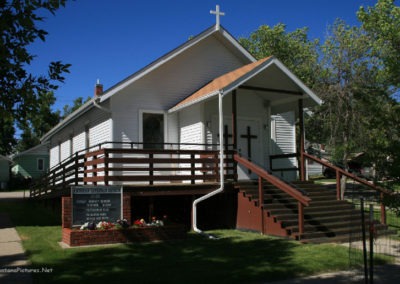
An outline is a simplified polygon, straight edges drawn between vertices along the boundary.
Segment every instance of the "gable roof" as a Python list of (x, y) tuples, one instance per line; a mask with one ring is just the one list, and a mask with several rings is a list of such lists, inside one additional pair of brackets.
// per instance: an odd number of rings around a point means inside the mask
[(232, 35), (221, 26), (219, 28), (215, 25), (214, 25), (199, 34), (192, 39), (184, 43), (156, 60), (120, 82), (108, 89), (100, 98), (100, 102), (106, 100), (113, 95), (119, 91), (147, 74), (162, 65), (171, 60), (180, 54), (193, 46), (197, 44), (201, 41), (211, 36), (215, 36), (219, 39), (230, 45), (239, 55), (246, 58), (250, 63), (256, 60)]
[(48, 144), (39, 144), (35, 146), (22, 152), (19, 152), (14, 154), (9, 157), (12, 159), (14, 159), (18, 157), (31, 154), (32, 155), (47, 155), (49, 154), (47, 150), (47, 148)]
[(225, 95), (238, 87), (270, 66), (274, 64), (296, 84), (301, 90), (303, 92), (317, 104), (321, 104), (322, 102), (320, 98), (316, 95), (306, 86), (276, 58), (272, 56), (270, 56), (243, 66), (225, 74), (213, 80), (209, 83), (177, 104), (168, 111), (173, 112), (196, 103), (217, 95), (219, 93)]
[(210, 36), (215, 36), (226, 45), (230, 47), (233, 51), (247, 61), (252, 62), (257, 60), (243, 47), (240, 44), (230, 33), (221, 26), (213, 25), (188, 41), (162, 56), (148, 65), (106, 90), (100, 97), (95, 97), (90, 100), (68, 116), (66, 118), (53, 128), (41, 138), (41, 142), (45, 142), (53, 135), (65, 127), (70, 123), (91, 109), (97, 106), (97, 103), (100, 103), (108, 99), (112, 96), (157, 68), (173, 59), (177, 56)]

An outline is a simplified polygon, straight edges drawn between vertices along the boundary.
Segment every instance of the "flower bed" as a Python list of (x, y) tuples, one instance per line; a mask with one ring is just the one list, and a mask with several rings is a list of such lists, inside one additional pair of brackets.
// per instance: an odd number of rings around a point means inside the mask
[(122, 229), (92, 230), (86, 230), (63, 228), (62, 237), (62, 242), (63, 242), (70, 246), (74, 246), (97, 245), (102, 244), (146, 242), (169, 240), (180, 239), (184, 239), (186, 236), (186, 231), (184, 225), (178, 225), (172, 224), (165, 226), (150, 226), (133, 228), (133, 227)]

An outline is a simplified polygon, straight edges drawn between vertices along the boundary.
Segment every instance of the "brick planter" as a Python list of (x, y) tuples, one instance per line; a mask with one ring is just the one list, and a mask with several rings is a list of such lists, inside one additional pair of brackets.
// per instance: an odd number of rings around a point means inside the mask
[(157, 227), (147, 227), (123, 229), (99, 230), (84, 230), (65, 228), (62, 229), (62, 242), (72, 247), (76, 246), (95, 245), (104, 244), (146, 242), (169, 240), (180, 239), (184, 239), (186, 236), (186, 231), (184, 225), (167, 225), (169, 226)]

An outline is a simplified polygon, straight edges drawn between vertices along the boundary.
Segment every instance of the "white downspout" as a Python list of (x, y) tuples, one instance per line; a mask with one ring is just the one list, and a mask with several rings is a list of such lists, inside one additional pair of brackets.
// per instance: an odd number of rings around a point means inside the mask
[(223, 126), (223, 106), (222, 99), (223, 99), (221, 90), (218, 94), (219, 112), (219, 130), (220, 136), (219, 134), (220, 156), (220, 170), (219, 168), (220, 176), (220, 187), (214, 191), (211, 192), (195, 200), (194, 201), (192, 207), (192, 218), (193, 230), (198, 233), (202, 233), (202, 232), (197, 226), (197, 204), (213, 196), (222, 192), (223, 192), (224, 188), (224, 161), (223, 136), (224, 138), (223, 131), (224, 131)]

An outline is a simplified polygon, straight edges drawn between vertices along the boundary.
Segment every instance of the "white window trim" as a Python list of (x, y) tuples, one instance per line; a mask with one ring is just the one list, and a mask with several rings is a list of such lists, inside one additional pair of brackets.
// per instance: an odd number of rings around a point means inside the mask
[[(167, 116), (167, 112), (160, 110), (152, 110), (140, 109), (139, 112), (139, 134), (138, 132), (139, 141), (137, 142), (143, 143), (143, 114), (146, 113), (159, 114), (163, 114), (164, 126), (164, 143), (168, 143), (168, 138), (167, 132), (168, 134), (168, 129), (167, 124), (168, 126)], [(139, 147), (142, 148), (142, 145)]]

